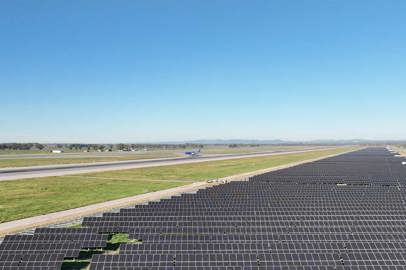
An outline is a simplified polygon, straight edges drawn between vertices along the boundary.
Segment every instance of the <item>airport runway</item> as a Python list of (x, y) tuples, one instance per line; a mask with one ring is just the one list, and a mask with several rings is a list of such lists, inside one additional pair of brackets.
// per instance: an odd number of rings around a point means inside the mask
[(28, 167), (0, 169), (0, 181), (17, 180), (22, 179), (43, 177), (52, 176), (70, 175), (75, 174), (95, 172), (129, 169), (150, 167), (175, 165), (211, 161), (215, 161), (240, 158), (256, 157), (276, 155), (307, 152), (326, 149), (330, 149), (333, 147), (328, 147), (322, 148), (291, 151), (276, 151), (256, 153), (240, 154), (230, 154), (206, 156), (190, 157), (153, 159), (143, 160), (136, 160), (107, 162), (87, 163), (77, 164), (55, 165)]

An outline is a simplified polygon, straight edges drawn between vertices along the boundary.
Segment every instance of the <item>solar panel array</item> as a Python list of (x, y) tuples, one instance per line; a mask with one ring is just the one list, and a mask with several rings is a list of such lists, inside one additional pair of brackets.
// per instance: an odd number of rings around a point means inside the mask
[(102, 248), (106, 246), (108, 234), (99, 234), (99, 230), (92, 228), (40, 228), (35, 230), (33, 235), (24, 234), (18, 235), (7, 235), (0, 245), (0, 270), (13, 269), (52, 270), (60, 269), (65, 258), (77, 258), (81, 250), (87, 248)]
[(62, 258), (77, 257), (80, 249), (105, 247), (108, 233), (128, 233), (131, 239), (137, 239), (143, 243), (121, 244), (117, 255), (101, 254), (93, 255), (89, 270), (112, 269), (278, 269), (406, 269), (406, 167), (400, 163), (405, 160), (394, 156), (384, 148), (370, 148), (253, 177), (249, 181), (233, 182), (198, 191), (194, 194), (185, 194), (156, 202), (124, 209), (114, 213), (105, 213), (99, 217), (88, 217), (83, 220), (83, 228), (38, 228), (33, 235), (21, 235), (7, 236), (0, 246), (0, 269), (59, 269)]

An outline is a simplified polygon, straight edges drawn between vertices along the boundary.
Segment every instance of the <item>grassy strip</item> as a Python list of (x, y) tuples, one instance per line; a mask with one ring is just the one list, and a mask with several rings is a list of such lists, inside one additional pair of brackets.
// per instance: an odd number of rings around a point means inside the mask
[(161, 190), (192, 183), (188, 181), (182, 182), (173, 182), (169, 181), (165, 182), (152, 182), (141, 180), (112, 180), (63, 176), (64, 177), (50, 177), (27, 180), (0, 182), (0, 189), (3, 193), (0, 197), (0, 222), (2, 222), (34, 216), (78, 207), (82, 206), (129, 196)]
[(126, 155), (121, 156), (91, 157), (67, 157), (45, 158), (20, 158), (0, 159), (0, 168), (16, 167), (35, 166), (67, 164), (84, 163), (105, 162), (118, 161), (133, 160), (146, 159), (163, 158), (176, 157), (180, 155), (173, 153), (150, 153), (152, 154)]
[(224, 154), (253, 153), (271, 151), (288, 151), (303, 150), (311, 148), (313, 148), (313, 146), (296, 146), (298, 145), (290, 146), (281, 146), (269, 145), (266, 145), (262, 146), (258, 146), (254, 147), (248, 146), (230, 147), (224, 146), (209, 146), (202, 149), (203, 154)]
[(4, 222), (34, 216), (78, 207), (139, 194), (185, 185), (193, 182), (224, 177), (231, 175), (287, 164), (340, 153), (354, 148), (343, 148), (273, 156), (237, 159), (168, 166), (135, 169), (127, 170), (85, 174), (70, 176), (47, 177), (27, 180), (9, 181), (0, 182), (0, 222)]

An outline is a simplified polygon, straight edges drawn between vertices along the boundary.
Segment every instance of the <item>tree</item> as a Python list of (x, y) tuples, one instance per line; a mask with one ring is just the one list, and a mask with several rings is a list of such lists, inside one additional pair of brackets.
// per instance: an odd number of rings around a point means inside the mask
[(123, 150), (127, 147), (123, 144), (118, 144), (117, 147), (118, 150)]
[(45, 146), (39, 143), (35, 144), (35, 147), (40, 150), (44, 149), (45, 147)]

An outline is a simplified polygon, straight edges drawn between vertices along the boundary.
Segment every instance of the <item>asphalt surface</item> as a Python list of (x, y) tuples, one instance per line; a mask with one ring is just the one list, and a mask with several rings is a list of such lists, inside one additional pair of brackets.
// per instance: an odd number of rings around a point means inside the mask
[(328, 148), (318, 148), (316, 149), (311, 149), (291, 151), (275, 151), (258, 153), (238, 154), (229, 154), (210, 156), (184, 157), (178, 158), (166, 158), (158, 159), (138, 160), (107, 162), (88, 163), (80, 164), (56, 165), (42, 166), (0, 169), (0, 181), (17, 180), (22, 179), (43, 177), (52, 176), (70, 175), (75, 174), (95, 172), (129, 169), (162, 166), (184, 164), (211, 161), (215, 161), (240, 158), (255, 157), (277, 155), (293, 153), (299, 153), (325, 149)]

